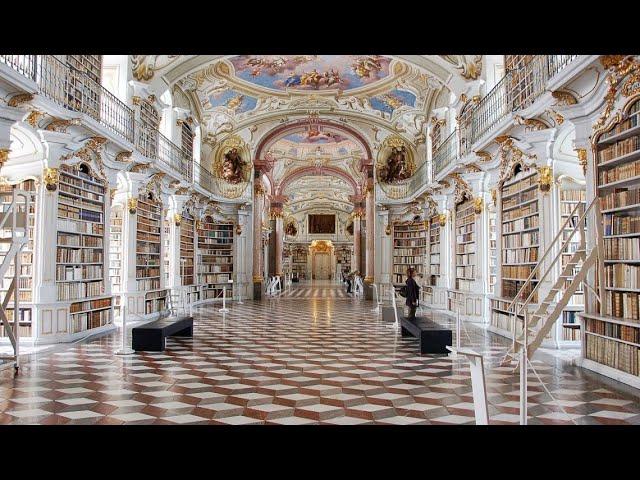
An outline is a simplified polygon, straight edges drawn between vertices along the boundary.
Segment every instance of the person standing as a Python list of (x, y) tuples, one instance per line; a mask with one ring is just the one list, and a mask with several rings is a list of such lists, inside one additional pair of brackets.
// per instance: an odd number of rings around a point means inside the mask
[(419, 292), (419, 287), (414, 278), (415, 273), (415, 269), (410, 266), (407, 270), (406, 291), (406, 304), (409, 308), (409, 314), (408, 318), (412, 319), (415, 318), (415, 315), (418, 304)]

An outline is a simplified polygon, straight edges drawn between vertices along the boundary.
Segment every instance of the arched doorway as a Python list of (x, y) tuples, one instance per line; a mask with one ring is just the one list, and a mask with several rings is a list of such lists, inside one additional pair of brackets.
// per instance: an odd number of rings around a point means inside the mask
[(335, 262), (334, 247), (331, 241), (327, 240), (313, 240), (309, 248), (311, 257), (312, 277), (313, 280), (332, 280), (335, 267)]

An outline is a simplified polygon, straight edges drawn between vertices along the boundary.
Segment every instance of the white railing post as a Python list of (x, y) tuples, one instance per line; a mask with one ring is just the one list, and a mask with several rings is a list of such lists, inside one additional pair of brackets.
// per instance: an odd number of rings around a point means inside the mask
[(528, 359), (528, 310), (525, 310), (524, 314), (523, 337), (523, 343), (520, 354), (520, 425), (527, 425), (527, 381)]
[(126, 338), (126, 305), (122, 305), (121, 309), (122, 327), (122, 344), (121, 348), (114, 353), (117, 355), (130, 355), (136, 352), (127, 345)]
[[(226, 306), (226, 286), (223, 286), (223, 306), (220, 310), (219, 308), (219, 312), (224, 313), (222, 314), (229, 312), (229, 310)], [(233, 284), (233, 280), (228, 280), (229, 285), (230, 284)]]
[(373, 284), (375, 299), (376, 305), (375, 309), (370, 310), (375, 313), (380, 313), (380, 306), (382, 302), (380, 300), (377, 284)]

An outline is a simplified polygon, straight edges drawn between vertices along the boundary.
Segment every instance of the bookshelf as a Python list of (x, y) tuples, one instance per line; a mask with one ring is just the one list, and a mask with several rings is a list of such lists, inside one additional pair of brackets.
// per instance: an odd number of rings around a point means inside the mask
[(455, 249), (455, 267), (456, 271), (455, 282), (455, 289), (459, 291), (470, 291), (475, 280), (476, 266), (475, 214), (474, 213), (474, 205), (472, 200), (468, 199), (456, 205), (455, 210), (456, 214), (455, 227), (456, 240)]
[(79, 75), (69, 76), (65, 85), (67, 90), (68, 102), (72, 105), (79, 111), (90, 114), (94, 118), (99, 118), (101, 112), (100, 89), (102, 73), (102, 55), (67, 55), (67, 62)]
[[(580, 323), (576, 313), (584, 310), (584, 295), (582, 284), (579, 289), (571, 298), (569, 303), (565, 308), (558, 326), (557, 340), (559, 344), (566, 346), (574, 346), (578, 347), (580, 344)], [(561, 235), (564, 242), (569, 236), (574, 226), (577, 225), (581, 212), (579, 211), (572, 216), (571, 213), (577, 205), (582, 204), (586, 209), (586, 190), (577, 188), (561, 188), (559, 192), (560, 218), (560, 226), (570, 217), (572, 217)], [(568, 245), (561, 254), (561, 268), (563, 269), (574, 253), (580, 246), (580, 232), (576, 232), (571, 239)], [(565, 280), (569, 284), (573, 279), (573, 275)]]
[(423, 221), (412, 221), (412, 222), (393, 223), (393, 273), (392, 282), (397, 284), (405, 282), (407, 268), (411, 267), (415, 268), (416, 275), (424, 275), (424, 264), (426, 252), (426, 229)]
[(82, 163), (74, 166), (61, 165), (59, 174), (56, 246), (56, 282), (58, 301), (76, 301), (70, 303), (69, 310), (71, 325), (71, 334), (111, 324), (112, 298), (105, 296), (105, 203), (106, 187), (104, 182), (93, 175), (88, 165)]
[(226, 294), (227, 298), (232, 298), (232, 284), (228, 284), (228, 280), (233, 280), (233, 269), (234, 257), (233, 253), (234, 233), (234, 225), (230, 223), (218, 223), (210, 216), (206, 216), (197, 230), (197, 246), (198, 284), (202, 286), (202, 300), (221, 298), (223, 290), (227, 290)]
[(440, 286), (440, 277), (441, 273), (440, 266), (440, 226), (439, 217), (436, 215), (430, 219), (429, 236), (429, 286)]
[(123, 292), (122, 283), (123, 279), (122, 277), (123, 267), (122, 263), (123, 259), (123, 209), (120, 207), (112, 207), (110, 218), (109, 261), (109, 276), (111, 287), (111, 292), (114, 297), (114, 313), (120, 315), (121, 295)]
[[(29, 337), (35, 334), (32, 330), (33, 314), (33, 280), (34, 270), (33, 265), (36, 205), (36, 188), (34, 180), (26, 180), (16, 185), (16, 189), (27, 191), (32, 193), (30, 200), (30, 210), (28, 214), (28, 228), (29, 242), (22, 252), (20, 259), (20, 274), (18, 282), (18, 298), (20, 302), (18, 330), (20, 336)], [(15, 272), (15, 267), (12, 265), (3, 279), (0, 279), (0, 301), (4, 301)], [(3, 183), (0, 187), (0, 202), (3, 206), (3, 211), (7, 210), (5, 206), (11, 204), (13, 187)], [(13, 295), (11, 295), (6, 311), (10, 323), (14, 323)], [(0, 238), (11, 238), (10, 221), (0, 231)], [(0, 265), (10, 247), (9, 243), (0, 243)], [(22, 197), (18, 197), (20, 205), (19, 211), (24, 212), (25, 207)], [(4, 327), (0, 322), (0, 337), (7, 336)]]
[(137, 291), (144, 292), (160, 289), (161, 284), (160, 269), (161, 243), (161, 214), (162, 206), (160, 202), (154, 198), (152, 193), (138, 195), (136, 223), (136, 279)]
[(291, 255), (292, 275), (300, 279), (306, 279), (307, 267), (307, 249), (302, 246), (296, 246), (292, 251)]
[[(504, 181), (500, 189), (499, 215), (496, 223), (499, 227), (500, 249), (500, 279), (498, 295), (490, 299), (490, 325), (494, 331), (508, 337), (512, 335), (511, 317), (507, 312), (507, 308), (536, 266), (539, 256), (540, 242), (539, 219), (540, 214), (538, 188), (539, 174), (535, 168), (527, 169), (518, 164), (514, 168), (511, 177)], [(521, 333), (524, 316), (518, 316), (516, 324), (516, 334)], [(536, 283), (537, 273), (529, 287), (523, 294), (525, 299), (529, 294)], [(537, 301), (537, 293), (531, 300), (533, 307)]]
[(583, 351), (584, 358), (606, 368), (597, 368), (600, 372), (640, 387), (640, 314), (639, 309), (640, 277), (640, 126), (638, 121), (640, 116), (640, 99), (629, 104), (620, 121), (611, 125), (608, 130), (595, 137), (594, 144), (596, 193), (600, 200), (604, 238), (604, 279), (605, 297), (600, 310), (581, 314), (584, 328)]
[(163, 228), (164, 232), (163, 241), (163, 258), (164, 270), (163, 268), (164, 284), (166, 286), (170, 286), (170, 270), (171, 248), (171, 223), (167, 218), (163, 218)]
[(488, 266), (489, 264), (488, 277), (488, 293), (492, 295), (495, 294), (495, 288), (497, 276), (497, 231), (496, 227), (497, 223), (497, 216), (496, 211), (491, 209), (488, 216), (489, 222), (489, 259)]
[(194, 228), (195, 224), (193, 219), (189, 213), (185, 211), (182, 215), (180, 223), (180, 274), (182, 286), (194, 285)]
[[(351, 271), (351, 263), (352, 249), (347, 246), (343, 246), (337, 248), (335, 253), (338, 272)], [(342, 278), (339, 275), (338, 278)]]

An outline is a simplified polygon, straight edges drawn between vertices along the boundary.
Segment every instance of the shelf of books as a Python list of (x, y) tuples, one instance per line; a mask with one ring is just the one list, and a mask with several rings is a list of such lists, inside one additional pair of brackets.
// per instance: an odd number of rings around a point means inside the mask
[[(562, 346), (580, 347), (580, 323), (577, 318), (576, 313), (584, 310), (584, 295), (582, 284), (571, 298), (569, 303), (563, 312), (561, 321), (557, 322), (557, 343)], [(567, 240), (571, 232), (576, 225), (582, 212), (580, 209), (572, 216), (571, 213), (579, 203), (586, 208), (586, 193), (585, 189), (568, 188), (559, 190), (560, 217), (560, 225), (564, 225), (565, 221), (570, 220), (563, 232), (562, 237), (563, 242)], [(579, 248), (581, 240), (579, 231), (572, 236), (567, 248), (561, 254), (561, 268), (563, 269), (574, 253)], [(573, 276), (565, 279), (568, 284), (573, 280)], [(577, 269), (572, 273), (577, 274)]]
[(417, 222), (405, 222), (393, 224), (393, 273), (392, 282), (397, 284), (405, 282), (407, 268), (411, 267), (415, 268), (416, 275), (424, 275), (424, 264), (426, 252), (426, 229), (423, 221)]
[(195, 222), (191, 214), (186, 211), (182, 215), (180, 225), (180, 270), (181, 284), (184, 289), (187, 304), (192, 302), (196, 302), (200, 300), (199, 288), (195, 281)]
[(145, 314), (156, 313), (163, 310), (155, 310), (154, 307), (163, 307), (164, 303), (156, 299), (163, 298), (166, 303), (166, 290), (161, 289), (162, 221), (162, 205), (160, 201), (154, 198), (153, 193), (139, 194), (137, 206), (136, 251), (136, 283), (138, 292), (145, 292)]
[[(32, 192), (28, 217), (28, 228), (29, 242), (22, 252), (20, 258), (20, 273), (18, 284), (19, 315), (18, 332), (20, 337), (30, 337), (36, 333), (32, 332), (33, 310), (33, 261), (35, 225), (36, 197), (36, 189), (34, 180), (26, 180), (17, 185), (15, 189)], [(8, 290), (15, 274), (15, 269), (12, 263), (4, 278), (0, 280), (0, 301), (5, 301)], [(6, 211), (12, 200), (12, 191), (13, 187), (3, 183), (0, 187), (0, 201), (2, 211)], [(13, 294), (11, 296), (6, 310), (9, 323), (14, 324)], [(0, 243), (0, 265), (10, 247), (10, 243)], [(11, 238), (10, 221), (0, 231), (0, 238)], [(18, 197), (20, 206), (19, 211), (24, 212), (25, 207), (23, 197)], [(7, 336), (3, 325), (0, 322), (0, 337)]]
[(110, 216), (109, 265), (109, 275), (111, 287), (111, 292), (114, 299), (114, 314), (120, 315), (121, 295), (123, 292), (122, 274), (123, 270), (123, 212), (122, 208), (112, 208)]
[[(538, 175), (537, 169), (524, 170), (517, 164), (511, 178), (504, 182), (500, 191), (500, 214), (497, 222), (500, 227), (501, 249), (499, 294), (491, 299), (490, 328), (495, 332), (511, 338), (512, 332), (511, 318), (506, 310), (537, 264), (540, 249)], [(526, 299), (536, 284), (537, 273), (529, 287), (522, 293)], [(517, 333), (521, 333), (523, 316), (517, 318)], [(530, 307), (534, 308), (537, 301), (537, 292), (532, 299)]]
[(456, 260), (455, 266), (456, 270), (455, 283), (455, 289), (459, 291), (470, 291), (475, 280), (476, 258), (475, 222), (474, 205), (472, 200), (465, 200), (457, 205), (455, 209), (456, 214), (455, 227), (456, 242), (455, 246)]
[(307, 271), (307, 250), (304, 246), (299, 246), (292, 249), (291, 259), (292, 271), (292, 276), (302, 280), (306, 279)]
[(211, 216), (206, 216), (199, 226), (197, 233), (197, 246), (198, 284), (202, 286), (201, 300), (221, 298), (224, 288), (228, 299), (232, 297), (233, 285), (228, 283), (228, 280), (233, 280), (233, 266), (234, 262), (233, 245), (234, 225), (230, 223), (216, 223)]
[(105, 297), (105, 202), (106, 188), (103, 181), (93, 176), (88, 166), (83, 163), (75, 166), (61, 165), (59, 174), (56, 261), (56, 282), (58, 301), (70, 301), (71, 334), (104, 326), (112, 322), (112, 297)]
[(604, 268), (605, 298), (600, 312), (582, 313), (584, 330), (583, 351), (586, 366), (640, 388), (640, 314), (639, 310), (640, 280), (640, 126), (638, 120), (640, 116), (640, 100), (630, 106), (623, 119), (596, 139), (595, 166), (595, 177), (602, 214), (602, 221), (604, 228)]
[(489, 255), (488, 286), (488, 293), (492, 295), (495, 294), (495, 288), (497, 276), (497, 233), (496, 229), (497, 215), (495, 210), (490, 210), (488, 215), (489, 221)]
[(351, 247), (343, 246), (336, 249), (336, 261), (338, 265), (339, 272), (351, 272)]
[(429, 234), (429, 281), (427, 282), (429, 286), (440, 286), (440, 277), (441, 273), (440, 258), (440, 224), (438, 216), (433, 216), (430, 221)]
[(171, 286), (170, 279), (170, 273), (171, 245), (171, 223), (167, 218), (163, 218), (163, 230), (164, 234), (163, 239), (163, 264), (164, 286)]

